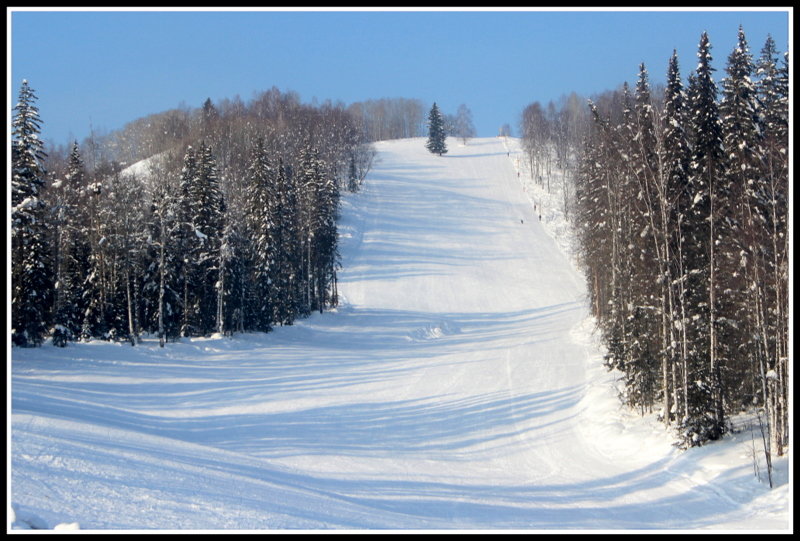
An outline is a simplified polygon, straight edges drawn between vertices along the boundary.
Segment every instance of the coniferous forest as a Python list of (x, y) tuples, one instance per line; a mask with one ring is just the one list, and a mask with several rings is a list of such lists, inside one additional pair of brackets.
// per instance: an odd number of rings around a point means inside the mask
[(717, 75), (708, 34), (700, 36), (697, 67), (684, 80), (675, 51), (665, 64), (666, 84), (651, 87), (646, 66), (639, 65), (637, 83), (595, 96), (587, 102), (572, 93), (558, 105), (533, 102), (524, 109), (520, 125), (521, 142), (531, 174), (548, 192), (558, 187), (563, 195), (563, 210), (577, 237), (578, 258), (585, 274), (591, 309), (607, 348), (606, 365), (623, 374), (622, 402), (642, 413), (658, 412), (665, 425), (677, 431), (681, 445), (694, 446), (720, 437), (729, 427), (729, 417), (743, 411), (759, 411), (773, 450), (780, 455), (788, 444), (789, 401), (789, 77), (788, 54), (780, 54), (770, 36), (757, 55), (752, 54), (742, 27), (734, 50), (727, 56), (723, 72)]
[(590, 102), (591, 115), (575, 179), (575, 222), (593, 310), (608, 348), (607, 364), (625, 374), (625, 403), (644, 412), (659, 408), (664, 423), (677, 428), (687, 446), (718, 438), (726, 431), (727, 417), (756, 405), (765, 409), (775, 451), (779, 456), (788, 441), (788, 353), (789, 237), (787, 227), (789, 187), (788, 148), (788, 55), (780, 58), (771, 37), (754, 59), (741, 27), (736, 48), (729, 54), (720, 86), (715, 82), (709, 35), (700, 36), (697, 68), (683, 85), (676, 53), (668, 61), (666, 86), (661, 100), (653, 99), (645, 65), (640, 65), (637, 83), (600, 102)]
[(296, 318), (337, 305), (337, 221), (340, 189), (356, 191), (371, 165), (370, 131), (398, 137), (418, 135), (421, 104), (406, 99), (353, 104), (349, 109), (328, 102), (319, 107), (301, 104), (295, 94), (271, 89), (246, 104), (237, 98), (214, 105), (209, 98), (200, 109), (177, 109), (139, 119), (116, 132), (45, 152), (34, 89), (24, 80), (14, 110), (12, 148), (12, 342), (18, 346), (37, 346), (50, 336), (56, 346), (93, 338), (138, 342), (143, 334), (158, 336), (161, 344), (182, 337), (269, 330), (276, 325), (291, 325)]

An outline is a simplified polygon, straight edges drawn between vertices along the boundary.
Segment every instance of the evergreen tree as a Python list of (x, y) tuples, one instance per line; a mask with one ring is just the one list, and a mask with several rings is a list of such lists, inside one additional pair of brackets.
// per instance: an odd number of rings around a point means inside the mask
[(788, 99), (789, 95), (788, 76), (788, 53), (784, 53), (783, 63), (779, 68), (774, 41), (769, 36), (758, 59), (756, 88), (760, 104), (759, 124), (762, 141), (763, 156), (760, 165), (760, 189), (753, 192), (760, 204), (754, 205), (756, 222), (760, 224), (765, 241), (761, 246), (763, 253), (763, 303), (762, 342), (767, 365), (762, 380), (767, 379), (768, 385), (762, 391), (765, 395), (773, 446), (779, 456), (788, 442), (789, 376), (788, 322), (789, 304), (788, 242), (789, 236), (787, 229), (788, 211), (789, 174)]
[(727, 203), (725, 179), (725, 159), (717, 99), (717, 87), (713, 77), (711, 46), (706, 32), (701, 35), (698, 51), (699, 62), (690, 89), (690, 117), (692, 121), (692, 149), (688, 187), (694, 197), (688, 211), (684, 231), (686, 235), (687, 289), (687, 310), (691, 322), (689, 328), (691, 332), (689, 353), (694, 371), (689, 380), (696, 382), (693, 395), (690, 387), (690, 414), (686, 434), (687, 441), (698, 443), (719, 438), (724, 431), (724, 423), (719, 332), (719, 324), (721, 296), (719, 240), (724, 231), (720, 213)]
[[(656, 120), (650, 92), (649, 79), (645, 65), (641, 63), (636, 88), (630, 143), (631, 149), (629, 162), (635, 195), (632, 207), (632, 244), (636, 247), (632, 263), (633, 276), (632, 281), (633, 302), (635, 310), (630, 322), (633, 335), (631, 356), (641, 365), (640, 374), (642, 389), (642, 407), (652, 408), (660, 391), (666, 410), (671, 408), (670, 397), (667, 393), (670, 366), (669, 359), (669, 334), (665, 318), (667, 311), (667, 295), (665, 287), (666, 263), (664, 255), (664, 228), (662, 211), (660, 149), (656, 136)], [(653, 284), (660, 285), (657, 291)], [(662, 378), (658, 382), (659, 371)]]
[(149, 253), (147, 259), (151, 263), (146, 267), (142, 290), (145, 304), (144, 308), (146, 325), (157, 333), (162, 348), (167, 341), (180, 337), (183, 321), (181, 308), (182, 282), (179, 271), (182, 267), (181, 253), (177, 248), (181, 224), (179, 218), (179, 199), (173, 196), (164, 178), (158, 178), (154, 185), (150, 206), (147, 244)]
[(108, 266), (110, 257), (107, 232), (109, 224), (106, 220), (108, 213), (103, 200), (107, 195), (107, 186), (100, 181), (90, 182), (87, 187), (85, 200), (87, 216), (87, 240), (89, 248), (88, 266), (87, 273), (83, 286), (83, 293), (86, 304), (81, 331), (81, 339), (88, 340), (95, 338), (106, 339), (110, 337), (112, 315), (109, 304), (110, 285), (107, 281), (110, 274)]
[(198, 164), (198, 174), (195, 189), (196, 213), (194, 218), (195, 234), (199, 241), (195, 255), (198, 274), (197, 291), (196, 296), (199, 309), (199, 333), (205, 335), (219, 328), (222, 300), (221, 294), (223, 290), (224, 270), (222, 255), (223, 234), (225, 230), (225, 220), (226, 208), (215, 160), (210, 147), (201, 142)]
[(686, 399), (689, 383), (686, 304), (686, 270), (683, 245), (684, 240), (682, 231), (687, 211), (692, 201), (688, 185), (688, 173), (690, 148), (686, 128), (686, 97), (680, 77), (677, 54), (674, 50), (668, 64), (667, 81), (664, 99), (663, 150), (664, 200), (670, 204), (666, 210), (666, 229), (669, 234), (668, 247), (672, 252), (667, 256), (669, 277), (667, 281), (673, 294), (673, 313), (671, 326), (675, 331), (675, 354), (678, 360), (676, 370), (673, 371), (673, 388), (675, 395), (673, 402), (673, 408), (682, 425), (688, 418), (688, 405)]
[(138, 313), (139, 296), (146, 259), (146, 222), (146, 208), (141, 196), (141, 185), (135, 175), (121, 175), (115, 172), (108, 181), (108, 196), (106, 200), (106, 216), (104, 220), (108, 223), (107, 235), (111, 277), (107, 280), (111, 285), (110, 297), (112, 314), (111, 327), (113, 336), (120, 339), (125, 338), (134, 346), (138, 343), (142, 325)]
[(221, 265), (221, 250), (224, 227), (225, 203), (220, 187), (215, 161), (210, 148), (202, 142), (196, 152), (190, 147), (187, 151), (181, 176), (180, 224), (179, 247), (183, 260), (183, 319), (182, 332), (183, 336), (206, 335), (218, 328), (220, 298), (218, 286), (222, 285), (220, 273), (224, 271)]
[(177, 239), (177, 247), (182, 259), (183, 319), (181, 334), (185, 336), (204, 335), (214, 331), (221, 321), (219, 309), (222, 301), (220, 294), (224, 273), (221, 258), (222, 237), (224, 229), (225, 203), (220, 187), (216, 164), (210, 148), (202, 142), (196, 152), (191, 146), (187, 149), (181, 174), (180, 193), (179, 230)]
[(764, 364), (764, 351), (759, 337), (763, 335), (761, 325), (765, 314), (759, 312), (763, 305), (763, 247), (768, 242), (759, 224), (761, 196), (760, 162), (763, 153), (758, 116), (757, 94), (752, 79), (755, 70), (744, 33), (740, 26), (737, 45), (729, 56), (726, 69), (727, 75), (722, 82), (723, 89), (720, 110), (723, 139), (728, 161), (725, 182), (729, 190), (729, 204), (720, 212), (729, 230), (720, 243), (721, 255), (724, 260), (724, 272), (721, 276), (722, 286), (729, 309), (724, 321), (736, 322), (735, 326), (725, 325), (726, 336), (722, 336), (722, 344), (736, 344), (737, 348), (726, 354), (732, 361), (738, 359), (753, 359), (752, 363), (730, 362), (728, 366), (726, 388), (748, 405), (762, 393), (754, 395)]
[(425, 147), (432, 153), (440, 155), (447, 153), (446, 140), (446, 133), (444, 123), (444, 118), (435, 101), (428, 115), (428, 122), (429, 136)]
[(276, 247), (278, 239), (276, 229), (276, 175), (269, 162), (263, 138), (259, 138), (252, 152), (251, 162), (246, 174), (247, 190), (247, 201), (245, 211), (245, 225), (248, 239), (249, 285), (248, 295), (249, 301), (247, 311), (249, 316), (247, 326), (255, 330), (268, 331), (273, 320), (274, 287), (272, 281), (274, 276)]
[(195, 194), (195, 185), (198, 173), (197, 156), (193, 147), (189, 146), (184, 156), (179, 183), (179, 196), (174, 244), (174, 248), (181, 282), (180, 287), (182, 292), (181, 303), (182, 324), (180, 334), (184, 336), (190, 336), (196, 333), (196, 321), (199, 309), (194, 298), (194, 293), (197, 288), (197, 281), (195, 269), (199, 238), (195, 231), (194, 219), (197, 212)]
[(48, 239), (47, 222), (48, 210), (42, 198), (46, 172), (43, 165), (45, 154), (39, 137), (41, 122), (35, 102), (36, 96), (26, 80), (22, 83), (12, 122), (11, 174), (12, 192), (11, 232), (12, 238), (11, 256), (12, 260), (12, 299), (12, 342), (19, 346), (35, 346), (41, 344), (45, 337), (50, 321), (53, 290), (53, 263)]
[(54, 208), (56, 237), (54, 242), (56, 279), (55, 292), (53, 341), (55, 345), (65, 346), (67, 341), (77, 339), (80, 335), (83, 315), (86, 309), (85, 299), (83, 293), (83, 284), (88, 274), (89, 248), (84, 214), (85, 208), (86, 173), (77, 142), (75, 142), (70, 153), (65, 178), (52, 184), (56, 199)]
[(274, 246), (274, 265), (271, 270), (274, 295), (272, 304), (273, 314), (273, 322), (283, 325), (291, 325), (297, 315), (300, 296), (301, 257), (299, 243), (300, 234), (298, 226), (298, 191), (291, 172), (279, 159), (275, 188), (277, 194), (273, 221), (275, 225)]
[(351, 153), (348, 168), (347, 185), (347, 189), (351, 192), (355, 192), (358, 190), (359, 182), (359, 178), (356, 165), (355, 157), (355, 153)]

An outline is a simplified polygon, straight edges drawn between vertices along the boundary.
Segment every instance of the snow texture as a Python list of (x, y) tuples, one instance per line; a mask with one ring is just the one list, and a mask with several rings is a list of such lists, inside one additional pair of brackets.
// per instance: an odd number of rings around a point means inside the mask
[(588, 314), (584, 282), (571, 261), (569, 231), (555, 195), (547, 194), (516, 170), (522, 156), (518, 139), (476, 138), (441, 157), (427, 152), (424, 138), (377, 143), (378, 158), (360, 193), (346, 195), (342, 201), (340, 308), (267, 333), (185, 339), (161, 349), (153, 337), (136, 347), (103, 341), (11, 350), (9, 529), (152, 530), (538, 530), (763, 530), (786, 531), (792, 526), (789, 458), (774, 458), (774, 489), (769, 489), (756, 435), (743, 430), (718, 443), (681, 452), (653, 415), (642, 417), (620, 408), (615, 389), (617, 375), (603, 369), (601, 348)]

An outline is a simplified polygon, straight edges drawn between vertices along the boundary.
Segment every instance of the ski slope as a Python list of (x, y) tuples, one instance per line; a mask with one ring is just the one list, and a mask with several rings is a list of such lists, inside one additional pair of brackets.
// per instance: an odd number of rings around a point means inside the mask
[(788, 530), (791, 526), (791, 485), (788, 459), (777, 459), (773, 491), (754, 477), (751, 433), (736, 434), (721, 443), (680, 453), (653, 416), (641, 418), (619, 408), (612, 375), (602, 369), (602, 355), (588, 317), (583, 279), (547, 231), (531, 201), (546, 201), (518, 172), (519, 145), (515, 139), (484, 138), (462, 145), (450, 138), (446, 156), (430, 155), (421, 138), (377, 143), (378, 158), (361, 192), (344, 197), (341, 226), (340, 308), (268, 333), (185, 340), (160, 349), (152, 339), (137, 347), (100, 342), (12, 350), (9, 477), (10, 527), (146, 530), (328, 530)]

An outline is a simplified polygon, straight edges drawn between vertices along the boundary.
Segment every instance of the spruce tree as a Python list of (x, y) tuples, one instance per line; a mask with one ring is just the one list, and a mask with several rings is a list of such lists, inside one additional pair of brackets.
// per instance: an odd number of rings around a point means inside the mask
[(667, 81), (664, 98), (663, 148), (664, 199), (671, 203), (666, 213), (667, 229), (670, 235), (668, 245), (672, 250), (672, 255), (668, 259), (669, 285), (672, 289), (674, 302), (673, 316), (671, 325), (675, 332), (677, 367), (673, 372), (675, 397), (673, 407), (680, 424), (684, 424), (688, 418), (687, 399), (689, 381), (686, 303), (686, 264), (684, 260), (684, 239), (682, 230), (692, 198), (688, 188), (689, 154), (690, 150), (686, 127), (686, 97), (680, 76), (677, 54), (674, 50), (668, 64)]
[(186, 150), (180, 175), (176, 218), (177, 220), (174, 243), (175, 260), (178, 266), (180, 279), (182, 321), (180, 335), (185, 336), (190, 336), (196, 333), (196, 323), (198, 309), (194, 293), (196, 289), (196, 255), (199, 238), (195, 232), (194, 218), (196, 214), (195, 185), (198, 173), (197, 156), (194, 148), (190, 145)]
[(55, 267), (56, 274), (53, 341), (55, 345), (64, 346), (68, 340), (76, 340), (80, 335), (82, 320), (86, 307), (83, 285), (88, 274), (89, 252), (85, 216), (86, 171), (76, 141), (69, 155), (66, 174), (63, 179), (54, 183), (52, 188), (56, 193), (56, 204), (54, 209), (56, 234), (55, 243), (56, 256)]
[(721, 296), (719, 240), (724, 231), (720, 213), (727, 203), (725, 177), (725, 158), (717, 99), (717, 87), (713, 74), (711, 47), (708, 35), (703, 32), (698, 49), (699, 62), (690, 89), (690, 115), (692, 122), (692, 152), (690, 165), (689, 184), (693, 199), (687, 213), (686, 227), (687, 297), (687, 306), (690, 319), (692, 335), (690, 339), (693, 370), (690, 380), (697, 383), (690, 388), (690, 418), (686, 434), (687, 440), (694, 444), (719, 438), (724, 431), (724, 422), (721, 356), (719, 334), (719, 324)]
[[(757, 94), (752, 78), (755, 69), (743, 30), (740, 26), (737, 45), (728, 57), (727, 75), (722, 82), (723, 89), (720, 110), (724, 145), (727, 155), (726, 182), (730, 192), (729, 204), (721, 211), (729, 230), (720, 244), (725, 270), (721, 277), (729, 310), (724, 321), (735, 322), (735, 329), (726, 324), (722, 344), (737, 344), (737, 349), (729, 352), (728, 356), (738, 361), (730, 363), (726, 387), (749, 405), (755, 397), (751, 391), (758, 388), (759, 365), (764, 366), (764, 351), (759, 337), (763, 336), (762, 325), (765, 316), (762, 312), (764, 275), (763, 265), (764, 253), (763, 248), (767, 240), (760, 226), (761, 181), (760, 164), (763, 153), (761, 136), (759, 132)], [(741, 361), (750, 358), (752, 363)]]
[(226, 209), (215, 160), (210, 147), (201, 142), (198, 158), (198, 174), (194, 195), (196, 213), (194, 218), (195, 234), (199, 241), (195, 258), (197, 265), (198, 277), (196, 297), (199, 309), (199, 333), (205, 335), (218, 328), (219, 315), (223, 299), (220, 294), (223, 285), (224, 269), (221, 250), (225, 225)]
[(108, 187), (102, 181), (95, 181), (88, 184), (85, 198), (87, 217), (87, 239), (89, 248), (88, 267), (86, 278), (83, 285), (83, 294), (87, 305), (84, 314), (81, 332), (81, 339), (88, 340), (95, 338), (105, 339), (110, 337), (111, 325), (111, 315), (109, 301), (110, 284), (106, 281), (109, 277), (109, 248), (107, 232), (109, 224), (107, 220), (107, 209), (104, 205), (104, 200), (108, 195)]
[(249, 271), (247, 312), (249, 316), (248, 325), (251, 329), (265, 332), (269, 330), (273, 319), (274, 287), (272, 282), (275, 262), (277, 239), (275, 219), (276, 195), (275, 187), (276, 175), (268, 159), (263, 138), (259, 138), (252, 152), (251, 161), (245, 176), (248, 188), (246, 195), (247, 199), (245, 211), (245, 228), (248, 241), (248, 253)]
[(301, 266), (298, 221), (298, 189), (290, 169), (279, 159), (276, 182), (276, 201), (273, 221), (275, 225), (274, 256), (274, 266), (270, 271), (274, 294), (273, 311), (273, 321), (281, 325), (291, 325), (298, 313), (298, 305), (300, 297), (300, 284)]
[(431, 153), (442, 155), (447, 153), (446, 140), (446, 134), (443, 115), (441, 113), (435, 101), (428, 115), (428, 121), (429, 135), (426, 147)]
[(44, 154), (42, 141), (39, 137), (41, 121), (35, 104), (36, 96), (26, 80), (22, 84), (12, 123), (11, 173), (12, 191), (11, 233), (12, 239), (11, 255), (12, 261), (11, 321), (13, 343), (19, 346), (36, 346), (42, 343), (48, 330), (53, 289), (53, 275), (51, 251), (48, 241), (47, 219), (49, 210), (42, 199), (46, 173), (43, 164)]

